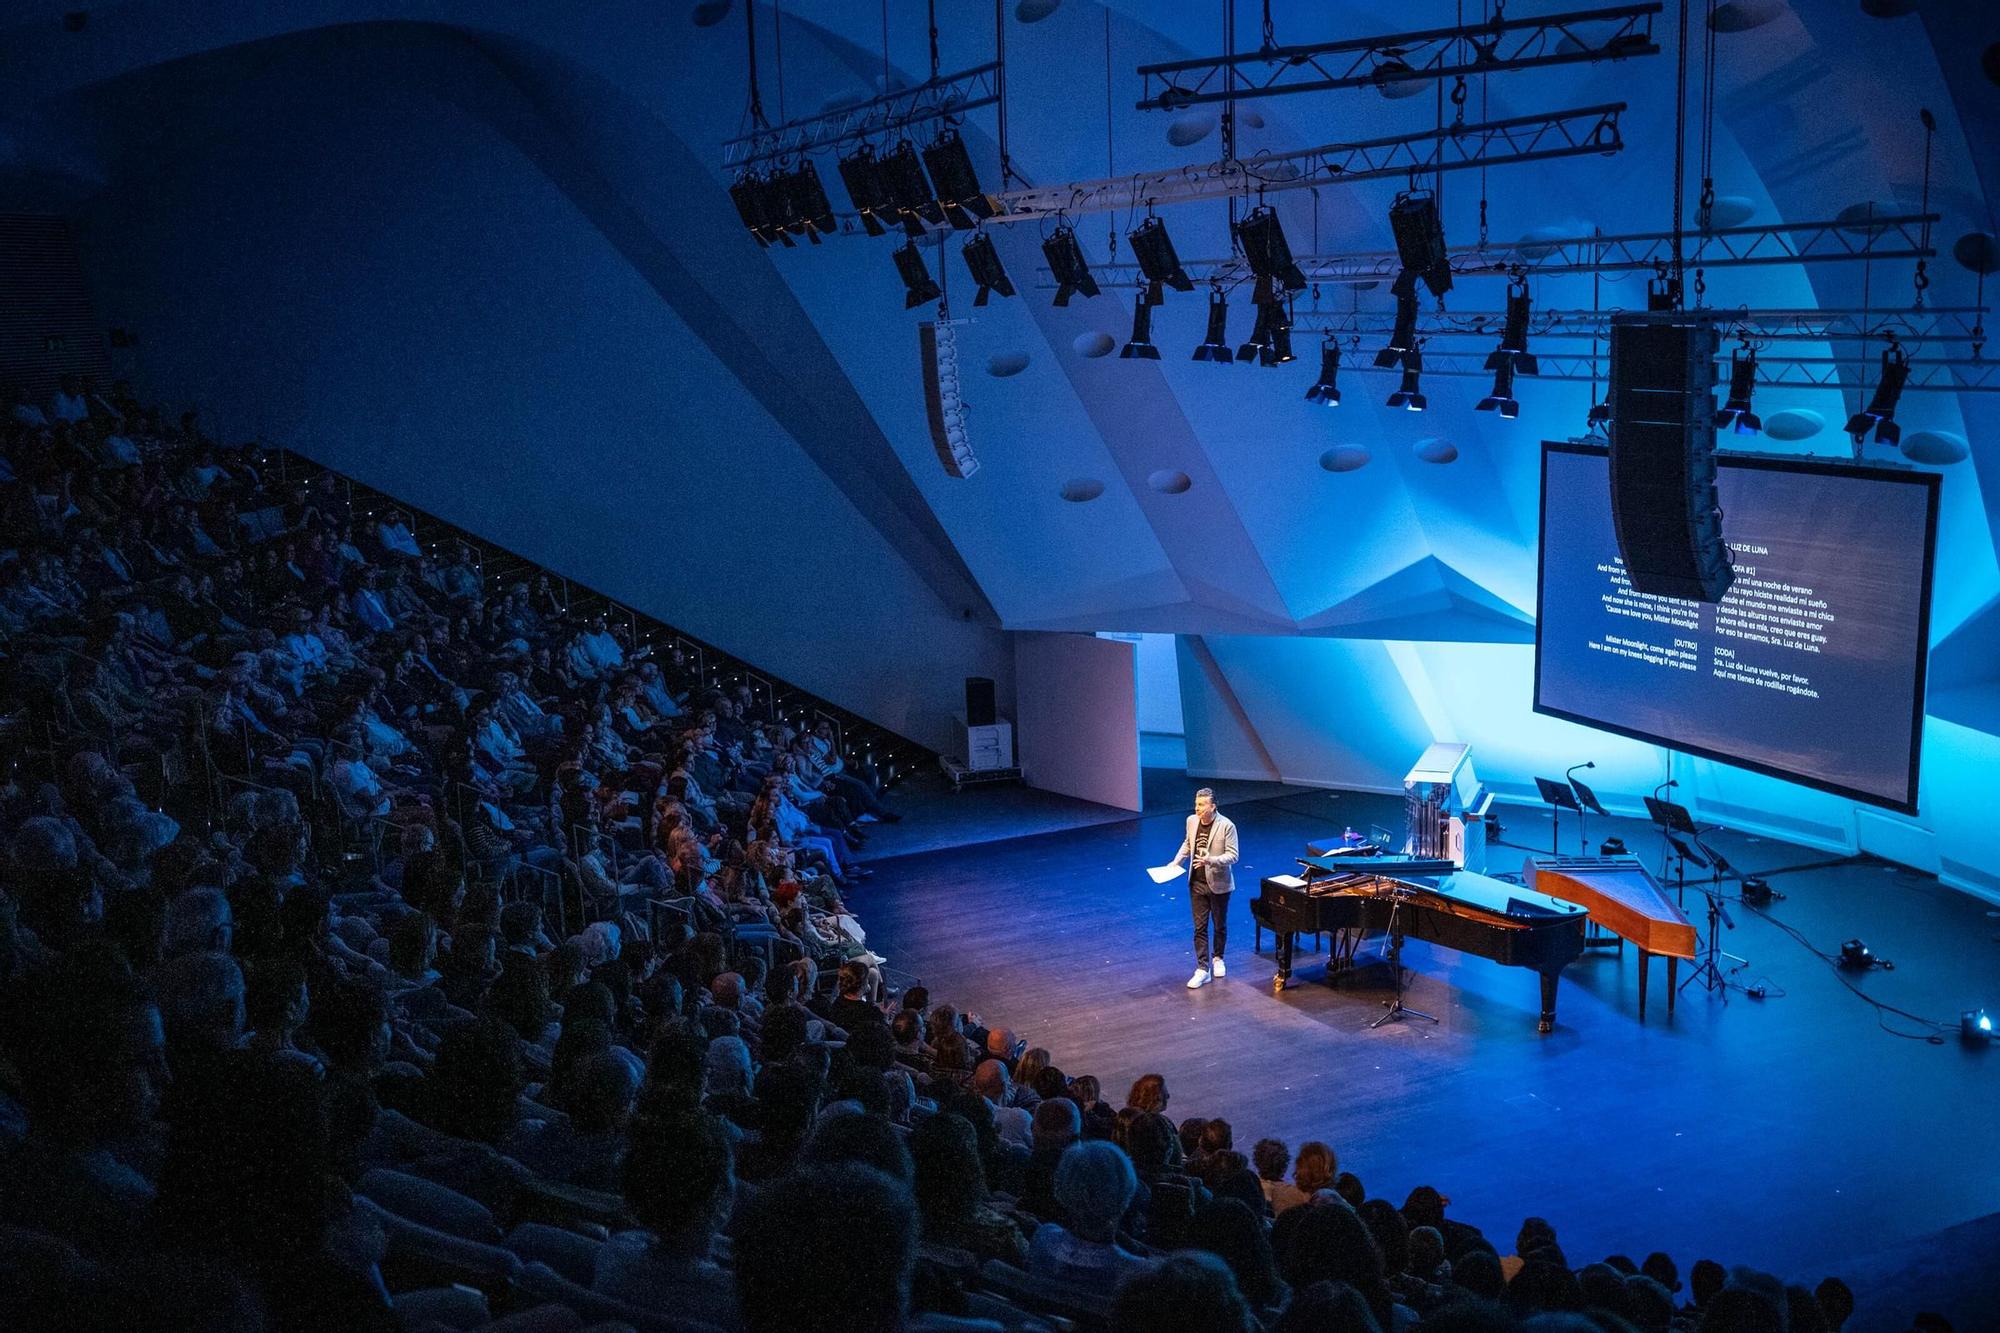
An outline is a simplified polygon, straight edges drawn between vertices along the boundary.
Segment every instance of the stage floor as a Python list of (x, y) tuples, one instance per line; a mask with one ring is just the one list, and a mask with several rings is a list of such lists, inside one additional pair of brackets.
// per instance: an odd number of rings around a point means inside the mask
[[(1442, 1021), (1365, 1027), (1380, 1014), (1387, 973), (1329, 988), (1319, 983), (1324, 957), (1300, 948), (1292, 989), (1274, 995), (1270, 936), (1255, 954), (1249, 905), (1261, 877), (1290, 870), (1306, 839), (1400, 822), (1401, 798), (1298, 790), (1228, 807), (1242, 838), (1226, 980), (1189, 993), (1190, 919), (1184, 886), (1155, 887), (1141, 871), (1169, 859), (1181, 839), (1182, 811), (883, 861), (857, 904), (873, 946), (946, 998), (1049, 1049), (1065, 1072), (1097, 1074), (1114, 1106), (1139, 1073), (1165, 1073), (1175, 1116), (1224, 1115), (1245, 1152), (1257, 1138), (1324, 1139), (1373, 1194), (1399, 1202), (1414, 1185), (1432, 1183), (1506, 1252), (1524, 1215), (1548, 1217), (1573, 1262), (1666, 1248), (1685, 1271), (1698, 1256), (1761, 1266), (1809, 1283), (1858, 1257), (2000, 1209), (2000, 1136), (1994, 1133), (2000, 1050), (1964, 1050), (1956, 1037), (1956, 1014), (1979, 1003), (2000, 1010), (2000, 920), (1981, 903), (1915, 873), (1868, 860), (1827, 865), (1827, 856), (1773, 840), (1726, 832), (1713, 840), (1746, 873), (1777, 871), (1772, 915), (1829, 953), (1855, 935), (1897, 966), (1854, 981), (1867, 995), (1955, 1025), (1940, 1045), (1890, 1035), (1835, 971), (1771, 922), (1737, 905), (1723, 947), (1751, 961), (1738, 979), (1768, 986), (1770, 999), (1684, 990), (1669, 1022), (1663, 966), (1655, 963), (1647, 1023), (1637, 1021), (1637, 952), (1591, 951), (1564, 971), (1553, 1034), (1537, 1035), (1535, 974), (1415, 943), (1404, 952), (1413, 974), (1406, 1002)], [(1550, 826), (1542, 812), (1506, 807), (1506, 840), (1546, 849)], [(1658, 836), (1631, 820), (1592, 820), (1591, 841), (1615, 831), (1657, 867)], [(1490, 869), (1518, 870), (1526, 852), (1495, 847)]]

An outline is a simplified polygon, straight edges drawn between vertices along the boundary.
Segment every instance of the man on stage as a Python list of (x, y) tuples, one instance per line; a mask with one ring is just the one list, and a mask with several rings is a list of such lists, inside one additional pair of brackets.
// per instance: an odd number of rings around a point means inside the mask
[[(1185, 839), (1171, 864), (1177, 866), (1191, 858), (1189, 886), (1194, 928), (1194, 945), (1197, 967), (1186, 985), (1193, 990), (1225, 976), (1226, 914), (1233, 886), (1232, 868), (1239, 857), (1235, 824), (1216, 810), (1212, 789), (1204, 788), (1196, 792), (1194, 813), (1187, 818)], [(1209, 934), (1213, 920), (1213, 953), (1211, 958)]]

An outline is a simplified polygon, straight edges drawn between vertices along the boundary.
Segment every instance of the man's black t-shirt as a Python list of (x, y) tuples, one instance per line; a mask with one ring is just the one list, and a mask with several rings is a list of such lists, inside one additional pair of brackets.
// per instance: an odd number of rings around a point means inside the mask
[(1213, 824), (1213, 820), (1198, 823), (1192, 853), (1194, 864), (1191, 876), (1191, 887), (1197, 891), (1207, 891), (1207, 867), (1202, 863), (1208, 847)]

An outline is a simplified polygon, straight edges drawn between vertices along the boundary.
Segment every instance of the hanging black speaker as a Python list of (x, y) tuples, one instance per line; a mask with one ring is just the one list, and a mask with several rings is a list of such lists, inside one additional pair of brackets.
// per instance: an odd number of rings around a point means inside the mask
[(1714, 409), (1715, 368), (1720, 335), (1711, 321), (1688, 313), (1618, 315), (1612, 320), (1610, 342), (1610, 500), (1619, 549), (1629, 581), (1637, 592), (1703, 602), (1718, 602), (1734, 581), (1716, 496)]

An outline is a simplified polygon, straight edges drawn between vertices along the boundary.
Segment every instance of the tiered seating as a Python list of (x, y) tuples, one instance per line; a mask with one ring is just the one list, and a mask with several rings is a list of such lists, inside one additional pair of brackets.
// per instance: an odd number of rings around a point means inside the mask
[(0, 1326), (574, 1329), (1273, 1329), (1504, 1328), (1544, 1311), (1585, 1311), (1610, 1328), (1838, 1326), (1844, 1299), (1697, 1264), (1686, 1292), (1666, 1255), (1577, 1266), (1534, 1218), (1505, 1254), (1424, 1188), (1398, 1207), (1370, 1195), (1324, 1145), (1261, 1144), (1246, 1158), (1223, 1122), (1167, 1122), (1164, 1077), (1143, 1078), (1115, 1111), (1092, 1079), (883, 971), (852, 911), (870, 825), (888, 818), (891, 743), (580, 591), (279, 453), (224, 448), (129, 397), (73, 385), (47, 405), (8, 400), (0, 429), (0, 662), (8, 781), (0, 800), (7, 849), (0, 954)]

